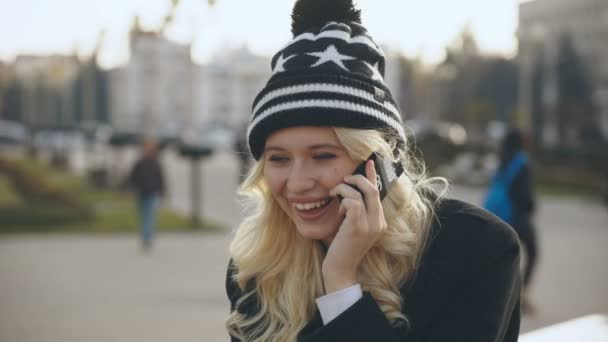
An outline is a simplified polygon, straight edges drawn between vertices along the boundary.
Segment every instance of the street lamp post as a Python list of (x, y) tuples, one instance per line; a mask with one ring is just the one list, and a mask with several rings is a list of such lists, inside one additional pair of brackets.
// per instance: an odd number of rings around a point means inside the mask
[(191, 197), (191, 219), (194, 226), (199, 226), (202, 212), (202, 176), (201, 161), (212, 154), (212, 149), (198, 145), (185, 143), (182, 142), (179, 148), (180, 155), (190, 160), (191, 170), (191, 187), (190, 191)]

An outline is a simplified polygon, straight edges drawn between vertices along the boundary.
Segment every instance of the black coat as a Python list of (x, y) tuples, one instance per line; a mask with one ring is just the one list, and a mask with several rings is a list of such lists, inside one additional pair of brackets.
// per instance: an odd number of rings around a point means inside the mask
[[(324, 327), (318, 312), (315, 317), (301, 332), (298, 341), (305, 342), (335, 342), (339, 341), (358, 342), (376, 341), (391, 342), (441, 342), (445, 341), (488, 342), (509, 342), (518, 340), (520, 320), (519, 300), (520, 284), (519, 261), (519, 244), (516, 234), (509, 226), (484, 210), (457, 200), (443, 200), (436, 210), (437, 218), (431, 229), (420, 265), (415, 275), (402, 289), (404, 313), (409, 321), (408, 327), (392, 328), (371, 294), (364, 292), (364, 297)], [(232, 310), (241, 292), (230, 277), (233, 268), (229, 267), (226, 286)], [(238, 308), (240, 312), (254, 313), (257, 304), (251, 301)], [(231, 341), (239, 341), (232, 336)]]

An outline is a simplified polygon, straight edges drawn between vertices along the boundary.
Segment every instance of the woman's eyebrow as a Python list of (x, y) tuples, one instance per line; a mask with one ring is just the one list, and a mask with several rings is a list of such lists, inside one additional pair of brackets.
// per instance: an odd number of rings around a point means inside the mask
[(284, 151), (285, 149), (281, 147), (275, 146), (268, 146), (266, 147), (265, 147), (264, 151)]
[(325, 148), (340, 149), (341, 147), (335, 144), (327, 143), (323, 143), (321, 144), (317, 144), (309, 146), (309, 149), (320, 149)]
[[(338, 145), (330, 143), (319, 143), (321, 144), (316, 144), (308, 146), (307, 148), (312, 150), (317, 149), (329, 148), (334, 149), (340, 149), (342, 148)], [(273, 145), (265, 147), (264, 151), (284, 151), (288, 149), (278, 146), (271, 146)]]

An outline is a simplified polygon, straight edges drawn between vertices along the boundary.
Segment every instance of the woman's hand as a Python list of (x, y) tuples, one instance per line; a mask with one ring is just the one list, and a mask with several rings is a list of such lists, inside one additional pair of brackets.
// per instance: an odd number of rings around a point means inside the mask
[[(345, 184), (340, 184), (331, 191), (332, 196), (342, 195), (343, 197), (339, 210), (344, 217), (336, 235), (330, 245), (322, 266), (323, 277), (327, 294), (357, 284), (357, 272), (359, 265), (366, 254), (385, 230), (387, 226), (383, 213), (377, 185), (375, 168), (372, 160), (368, 160), (366, 164), (366, 177), (359, 175), (353, 175), (345, 177)], [(362, 194), (347, 184), (355, 185), (361, 190)]]

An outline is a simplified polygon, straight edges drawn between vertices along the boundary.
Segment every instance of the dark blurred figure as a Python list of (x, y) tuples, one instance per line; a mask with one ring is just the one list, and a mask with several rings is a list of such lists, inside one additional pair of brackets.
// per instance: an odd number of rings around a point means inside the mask
[(249, 148), (247, 142), (247, 132), (248, 122), (242, 125), (237, 133), (236, 138), (234, 144), (234, 151), (236, 154), (239, 161), (238, 184), (240, 184), (245, 178), (252, 164), (252, 159), (249, 152)]
[[(525, 255), (523, 270), (522, 303), (522, 311), (525, 313), (534, 313), (534, 308), (529, 297), (529, 288), (537, 262), (538, 249), (537, 236), (532, 220), (535, 209), (536, 202), (533, 184), (532, 171), (530, 163), (526, 162), (518, 171), (509, 187), (509, 198), (511, 202), (512, 212), (512, 217), (511, 224), (519, 236)], [(506, 135), (502, 143), (500, 154), (499, 172), (506, 169), (514, 159), (524, 153), (525, 142), (523, 134), (518, 129), (511, 129)]]
[(147, 252), (152, 246), (154, 236), (156, 221), (156, 213), (159, 203), (160, 197), (165, 194), (165, 185), (162, 168), (157, 157), (157, 152), (158, 146), (156, 140), (148, 138), (143, 141), (142, 148), (142, 154), (140, 158), (134, 165), (131, 170), (128, 178), (128, 182), (131, 188), (135, 190), (137, 197), (137, 206), (140, 224), (140, 235), (142, 247)]

